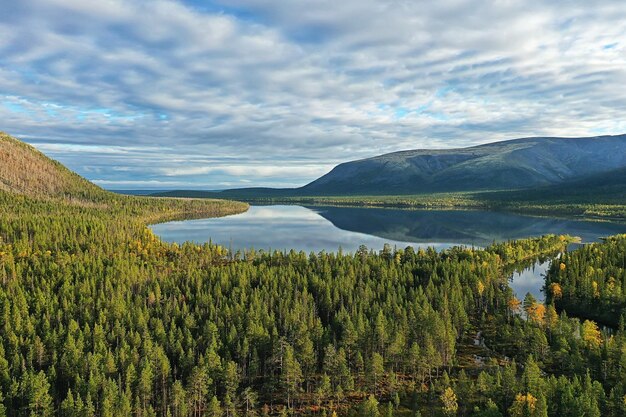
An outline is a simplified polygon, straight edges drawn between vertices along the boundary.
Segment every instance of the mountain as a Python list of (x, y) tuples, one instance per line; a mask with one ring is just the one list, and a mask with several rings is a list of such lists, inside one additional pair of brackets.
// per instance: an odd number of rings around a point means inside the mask
[(493, 143), (466, 148), (443, 150), (413, 150), (397, 152), (366, 159), (340, 164), (327, 174), (297, 190), (299, 195), (370, 195), (415, 194), (431, 192), (448, 192), (494, 190), (505, 190), (548, 186), (626, 168), (626, 135), (582, 138), (526, 138)]
[(18, 140), (0, 131), (0, 186), (0, 191), (40, 198), (60, 197), (74, 199), (90, 199), (108, 194), (107, 192), (68, 169), (58, 162), (47, 157), (32, 146)]

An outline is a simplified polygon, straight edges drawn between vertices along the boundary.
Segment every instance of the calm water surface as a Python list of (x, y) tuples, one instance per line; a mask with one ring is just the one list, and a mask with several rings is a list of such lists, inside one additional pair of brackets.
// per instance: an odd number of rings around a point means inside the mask
[[(528, 216), (502, 212), (445, 210), (411, 210), (335, 207), (307, 207), (292, 205), (275, 205), (271, 206), (253, 206), (245, 213), (219, 218), (168, 222), (151, 226), (154, 232), (166, 241), (182, 243), (186, 241), (203, 242), (210, 241), (237, 250), (253, 248), (260, 250), (301, 250), (306, 252), (335, 251), (341, 248), (345, 251), (353, 252), (361, 245), (380, 251), (385, 243), (402, 248), (410, 245), (416, 248), (429, 246), (442, 249), (457, 245), (484, 247), (493, 242), (549, 234), (568, 234), (581, 237), (584, 243), (596, 241), (601, 237), (626, 232), (626, 224)], [(549, 262), (544, 262), (515, 275), (512, 285), (518, 297), (530, 292), (540, 299), (544, 298), (540, 291)]]
[(531, 266), (519, 272), (514, 273), (511, 278), (510, 285), (518, 299), (522, 300), (527, 293), (531, 293), (537, 300), (543, 302), (545, 297), (542, 291), (544, 284), (546, 272), (550, 266), (550, 260), (542, 262), (538, 261)]

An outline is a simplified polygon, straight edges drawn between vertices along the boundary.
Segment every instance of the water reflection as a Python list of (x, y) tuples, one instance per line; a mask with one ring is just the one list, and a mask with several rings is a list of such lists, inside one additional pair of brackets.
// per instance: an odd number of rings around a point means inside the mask
[(596, 241), (600, 237), (626, 232), (626, 224), (526, 216), (503, 212), (436, 210), (411, 210), (335, 207), (306, 207), (291, 205), (253, 206), (245, 213), (221, 218), (169, 222), (152, 226), (153, 231), (167, 241), (181, 243), (185, 241), (205, 242), (209, 240), (236, 250), (250, 248), (287, 250), (291, 249), (317, 252), (322, 250), (335, 251), (340, 247), (347, 251), (354, 251), (362, 244), (374, 249), (381, 249), (385, 243), (402, 247), (410, 245), (417, 247), (432, 246), (438, 249), (459, 245), (487, 246), (493, 242), (548, 234), (569, 234), (581, 237), (584, 242)]
[(237, 250), (243, 250), (251, 248), (267, 250), (286, 250), (293, 249), (307, 252), (336, 251), (340, 248), (346, 251), (355, 252), (361, 244), (378, 251), (386, 243), (399, 247), (414, 246), (433, 246), (440, 250), (459, 243), (453, 240), (446, 242), (441, 240), (425, 241), (420, 244), (407, 240), (382, 237), (364, 232), (344, 230), (337, 227), (315, 210), (299, 206), (251, 206), (247, 212), (237, 215), (220, 218), (169, 222), (151, 226), (154, 232), (166, 241), (181, 243), (185, 241), (205, 242), (210, 240), (215, 243)]
[(465, 245), (486, 246), (495, 241), (500, 241), (552, 234), (568, 234), (581, 237), (583, 242), (591, 242), (605, 236), (626, 232), (626, 224), (528, 216), (504, 212), (448, 210), (409, 210), (335, 207), (311, 208), (340, 229), (370, 234), (393, 240), (416, 242), (454, 242)]
[(551, 260), (535, 261), (532, 265), (520, 271), (517, 271), (512, 274), (510, 285), (513, 290), (515, 295), (518, 299), (523, 300), (527, 293), (531, 293), (539, 302), (543, 302), (545, 297), (542, 291), (545, 279), (545, 276), (550, 266)]

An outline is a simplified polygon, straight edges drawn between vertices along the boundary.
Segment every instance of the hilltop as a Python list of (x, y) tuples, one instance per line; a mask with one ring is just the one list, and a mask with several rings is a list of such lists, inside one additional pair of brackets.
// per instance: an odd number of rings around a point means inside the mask
[(493, 143), (467, 148), (443, 150), (409, 150), (341, 164), (325, 175), (297, 190), (302, 195), (358, 195), (409, 194), (490, 190), (508, 190), (549, 186), (626, 167), (626, 135), (582, 138), (526, 138)]
[(33, 147), (0, 131), (0, 169), (0, 190), (16, 194), (42, 198), (60, 197), (78, 199), (90, 199), (101, 198), (109, 194), (99, 187), (71, 171), (58, 162), (48, 157)]

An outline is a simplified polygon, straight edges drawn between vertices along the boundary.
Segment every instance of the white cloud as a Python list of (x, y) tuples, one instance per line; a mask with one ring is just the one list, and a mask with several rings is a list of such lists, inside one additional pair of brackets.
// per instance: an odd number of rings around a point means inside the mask
[(327, 171), (333, 163), (401, 149), (463, 146), (522, 136), (543, 135), (577, 136), (624, 132), (626, 116), (626, 11), (621, 0), (600, 0), (591, 5), (584, 0), (483, 2), (476, 0), (444, 0), (437, 2), (382, 0), (308, 1), (230, 0), (200, 8), (172, 0), (139, 1), (103, 0), (96, 3), (73, 0), (26, 0), (4, 4), (0, 25), (0, 128), (26, 139), (83, 174), (105, 181), (131, 181), (123, 174), (173, 187), (167, 178), (180, 175), (190, 184), (252, 183), (274, 185), (304, 183)]
[(190, 176), (217, 173), (215, 172), (225, 173), (237, 177), (277, 177), (288, 178), (292, 177), (305, 178), (313, 178), (324, 174), (332, 169), (332, 165), (321, 164), (309, 165), (290, 166), (228, 165), (213, 164), (209, 166), (182, 167), (166, 168), (162, 169), (163, 175), (170, 177), (173, 176)]

